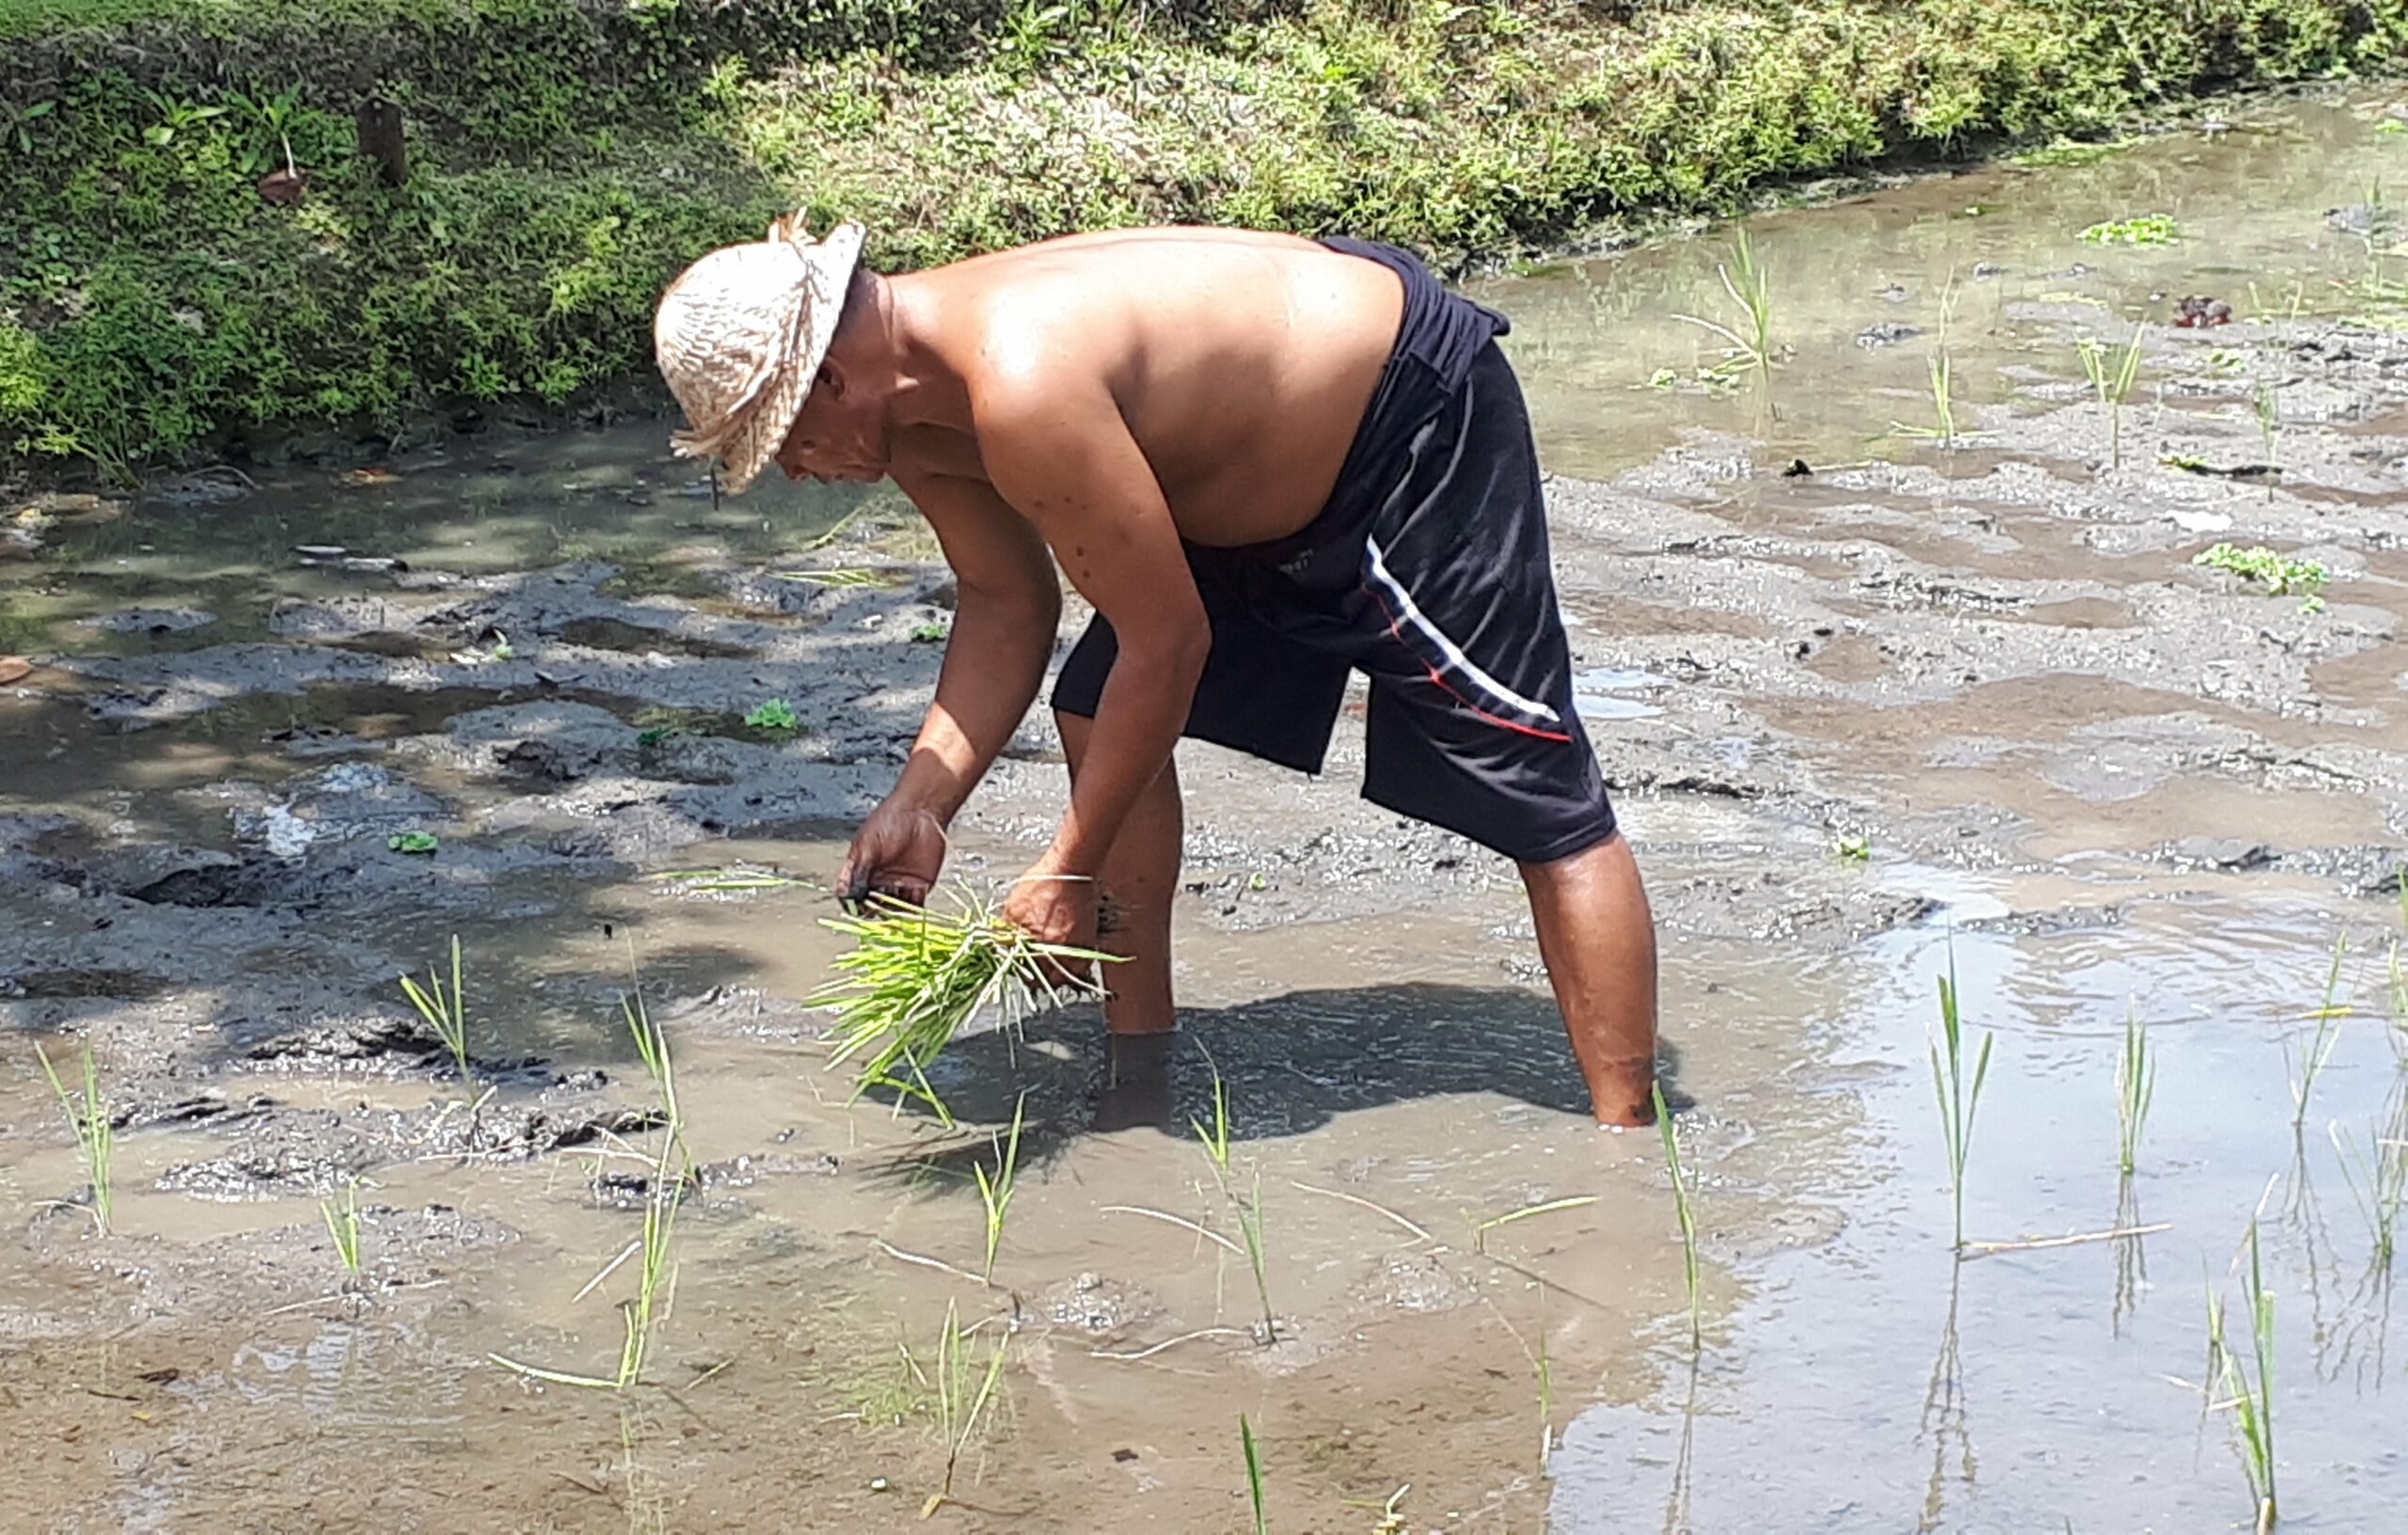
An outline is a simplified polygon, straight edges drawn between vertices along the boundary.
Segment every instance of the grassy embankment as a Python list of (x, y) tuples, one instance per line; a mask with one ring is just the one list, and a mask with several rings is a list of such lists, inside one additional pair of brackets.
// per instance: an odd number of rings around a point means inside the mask
[[(320, 422), (386, 428), (444, 401), (577, 403), (644, 375), (652, 299), (678, 264), (793, 203), (868, 223), (874, 261), (892, 270), (1082, 226), (1196, 219), (1388, 237), (1451, 261), (1531, 249), (1630, 209), (1723, 204), (1752, 183), (1898, 153), (2102, 126), (2151, 103), (2221, 86), (2293, 79), (2390, 60), (2408, 36), (2408, 0), (1753, 0), (1456, 5), (1438, 0), (775, 0), (719, 7), (676, 0), (0, 0), (0, 463), (88, 459), (113, 473), (208, 454), (248, 434)], [(393, 187), (360, 152), (352, 110), (373, 92), (404, 109), (410, 179)], [(271, 204), (256, 186), (289, 150), (309, 186), (296, 206)]]

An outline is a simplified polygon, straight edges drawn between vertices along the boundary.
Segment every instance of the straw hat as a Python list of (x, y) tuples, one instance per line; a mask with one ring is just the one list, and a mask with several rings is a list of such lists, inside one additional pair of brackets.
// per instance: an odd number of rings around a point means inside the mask
[(725, 467), (725, 486), (731, 494), (744, 491), (781, 448), (822, 364), (838, 322), (864, 234), (859, 224), (840, 224), (823, 240), (815, 242), (795, 214), (773, 222), (764, 241), (722, 247), (696, 261), (676, 278), (660, 300), (654, 324), (657, 363), (690, 424), (672, 436), (672, 447), (682, 456), (718, 458)]

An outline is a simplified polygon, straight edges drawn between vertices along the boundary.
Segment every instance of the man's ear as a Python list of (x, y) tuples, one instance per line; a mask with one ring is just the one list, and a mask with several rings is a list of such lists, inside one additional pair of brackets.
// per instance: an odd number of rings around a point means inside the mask
[(848, 390), (848, 383), (843, 367), (832, 354), (824, 358), (811, 387), (815, 391), (825, 390), (831, 399), (843, 400)]

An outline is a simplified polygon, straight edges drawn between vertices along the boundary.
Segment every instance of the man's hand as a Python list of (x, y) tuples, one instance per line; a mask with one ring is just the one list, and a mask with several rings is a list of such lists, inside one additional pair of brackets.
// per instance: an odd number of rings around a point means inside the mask
[(925, 808), (900, 803), (891, 798), (877, 808), (857, 831), (838, 876), (838, 897), (846, 902), (863, 901), (874, 894), (888, 895), (916, 905), (924, 903), (940, 875), (948, 847), (943, 825), (934, 813)]
[[(1099, 890), (1092, 878), (1065, 876), (1054, 873), (1042, 862), (1018, 879), (1004, 906), (1002, 915), (1041, 942), (1092, 950), (1098, 942)], [(1068, 973), (1084, 975), (1091, 967), (1083, 963), (1064, 966)]]

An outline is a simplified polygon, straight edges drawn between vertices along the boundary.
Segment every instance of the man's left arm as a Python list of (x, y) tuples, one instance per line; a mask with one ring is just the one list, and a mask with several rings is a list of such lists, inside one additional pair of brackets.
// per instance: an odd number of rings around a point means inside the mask
[(1095, 940), (1096, 878), (1134, 802), (1167, 764), (1183, 727), (1212, 642), (1209, 623), (1161, 485), (1107, 389), (1099, 382), (1085, 388), (1007, 388), (981, 405), (979, 434), (983, 463), (997, 492), (1044, 536), (1075, 589), (1111, 623), (1118, 642), (1118, 656), (1102, 691), (1066, 814), (1053, 845), (1014, 889), (1006, 914), (1044, 940), (1086, 944)]

